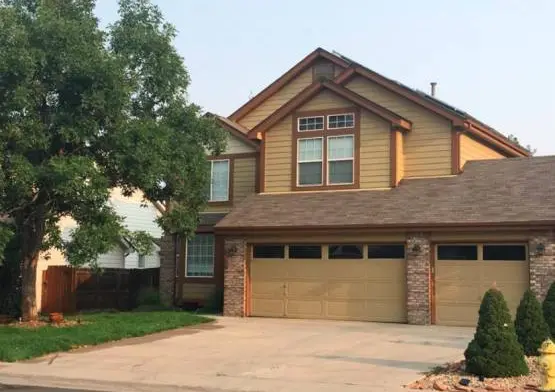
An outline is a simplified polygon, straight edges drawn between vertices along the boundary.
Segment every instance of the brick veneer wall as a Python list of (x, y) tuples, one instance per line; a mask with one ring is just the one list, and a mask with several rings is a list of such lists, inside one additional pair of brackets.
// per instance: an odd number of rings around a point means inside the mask
[(223, 312), (225, 316), (242, 317), (246, 315), (246, 281), (247, 277), (246, 262), (246, 243), (244, 239), (240, 238), (226, 238), (224, 246), (224, 297)]
[[(530, 273), (530, 287), (541, 301), (543, 300), (551, 284), (555, 279), (555, 233), (552, 231), (533, 233), (529, 240), (529, 244), (528, 249), (529, 253)], [(538, 248), (539, 244), (543, 246), (545, 250), (541, 251)]]
[(159, 288), (160, 300), (163, 305), (170, 306), (174, 305), (175, 299), (176, 266), (176, 239), (174, 235), (168, 234), (164, 234), (161, 239), (160, 244), (160, 275)]
[(425, 233), (416, 233), (408, 235), (406, 244), (407, 248), (407, 268), (406, 272), (407, 276), (407, 318), (409, 324), (415, 324), (426, 325), (431, 323), (431, 305), (430, 296), (431, 284), (430, 286), (431, 277), (430, 273), (431, 253), (432, 249), (429, 238)]

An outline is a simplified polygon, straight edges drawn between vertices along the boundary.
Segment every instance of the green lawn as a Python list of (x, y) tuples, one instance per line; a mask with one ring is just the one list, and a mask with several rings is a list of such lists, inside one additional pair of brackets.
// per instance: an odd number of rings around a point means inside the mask
[(73, 348), (86, 345), (93, 345), (126, 338), (141, 336), (153, 333), (211, 321), (211, 319), (180, 311), (155, 311), (151, 312), (130, 312), (86, 314), (78, 316), (84, 323), (72, 326), (64, 327), (45, 326), (36, 328), (28, 328), (9, 326), (0, 326), (0, 361), (9, 362), (33, 358), (54, 352), (67, 351)]

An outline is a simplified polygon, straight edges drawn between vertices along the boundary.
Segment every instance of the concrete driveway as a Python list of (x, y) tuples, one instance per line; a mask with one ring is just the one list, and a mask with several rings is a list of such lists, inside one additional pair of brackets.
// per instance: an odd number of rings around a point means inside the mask
[(142, 391), (186, 390), (195, 391), (304, 391), (400, 391), (402, 385), (419, 378), (421, 373), (437, 365), (460, 358), (474, 330), (468, 328), (411, 326), (394, 324), (250, 318), (246, 319), (218, 318), (216, 323), (196, 328), (190, 328), (57, 355), (17, 364), (0, 364), (0, 383), (68, 387), (97, 390)]

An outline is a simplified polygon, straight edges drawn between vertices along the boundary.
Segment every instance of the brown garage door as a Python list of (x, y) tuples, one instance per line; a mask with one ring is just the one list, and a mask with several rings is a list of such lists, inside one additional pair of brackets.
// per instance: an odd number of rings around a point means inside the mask
[(387, 322), (406, 322), (405, 300), (406, 292), (404, 245), (368, 245), (346, 244), (314, 245), (261, 245), (253, 245), (253, 257), (251, 263), (251, 304), (250, 311), (252, 316), (378, 321)]
[(441, 244), (436, 246), (435, 284), (436, 323), (440, 325), (475, 326), (477, 322), (480, 303), (484, 293), (490, 288), (495, 285), (503, 294), (513, 315), (525, 290), (529, 287), (529, 270), (526, 244)]

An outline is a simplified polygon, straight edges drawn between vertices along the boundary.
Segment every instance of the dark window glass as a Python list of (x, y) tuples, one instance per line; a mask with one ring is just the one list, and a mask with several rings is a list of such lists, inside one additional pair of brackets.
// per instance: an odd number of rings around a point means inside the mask
[(363, 259), (363, 245), (343, 244), (339, 245), (329, 245), (328, 250), (328, 259)]
[(483, 245), (483, 260), (514, 260), (523, 261), (527, 260), (526, 253), (526, 247), (523, 245)]
[(253, 258), (285, 258), (285, 249), (284, 245), (274, 245), (263, 244), (259, 245), (253, 245)]
[(322, 251), (320, 245), (289, 245), (289, 258), (294, 259), (322, 259)]
[(438, 245), (438, 260), (477, 260), (478, 256), (477, 245)]
[(404, 245), (400, 244), (394, 245), (375, 245), (371, 244), (373, 245), (368, 245), (368, 259), (405, 259), (405, 249)]

